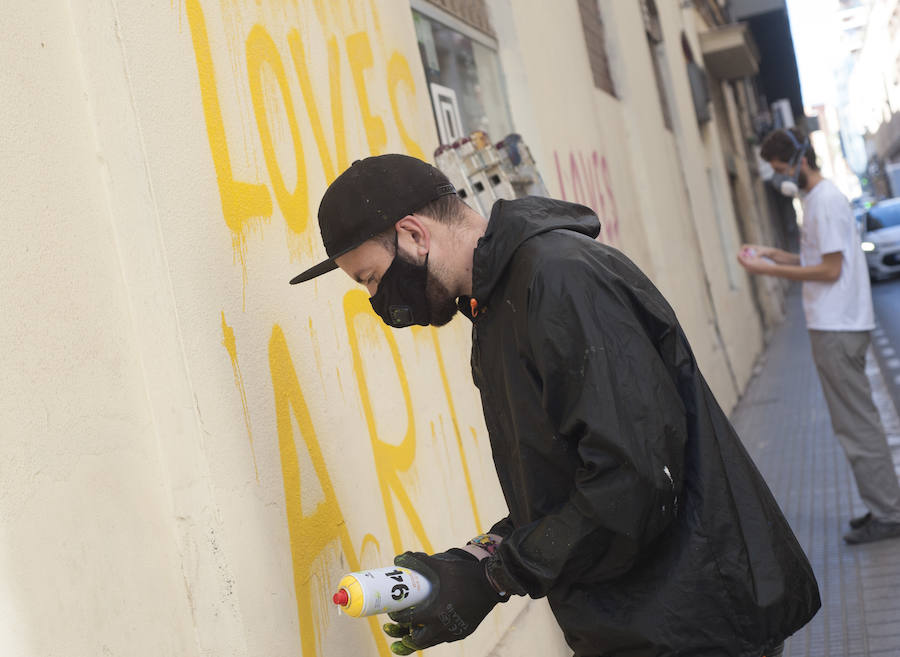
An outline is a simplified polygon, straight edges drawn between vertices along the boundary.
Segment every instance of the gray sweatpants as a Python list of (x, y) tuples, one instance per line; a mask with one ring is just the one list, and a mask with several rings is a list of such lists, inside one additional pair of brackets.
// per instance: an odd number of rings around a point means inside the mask
[(812, 352), (824, 392), (833, 429), (849, 460), (861, 499), (875, 518), (883, 521), (900, 522), (900, 484), (895, 473), (891, 454), (880, 418), (872, 399), (870, 383), (865, 372), (866, 352), (872, 338), (869, 331), (823, 331), (809, 330)]

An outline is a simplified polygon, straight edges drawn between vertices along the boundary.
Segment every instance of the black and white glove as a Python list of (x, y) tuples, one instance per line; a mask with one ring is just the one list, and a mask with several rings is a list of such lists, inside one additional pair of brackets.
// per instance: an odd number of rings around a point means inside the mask
[(461, 640), (471, 634), (497, 603), (507, 601), (510, 596), (497, 591), (488, 578), (486, 571), (487, 559), (481, 561), (465, 550), (454, 548), (444, 552), (429, 556), (423, 553), (406, 552), (394, 558), (394, 564), (420, 572), (430, 583), (432, 588), (427, 598), (417, 605), (389, 614), (394, 623), (385, 624), (383, 629), (389, 636), (401, 639), (390, 646), (394, 654), (405, 655), (442, 643)]

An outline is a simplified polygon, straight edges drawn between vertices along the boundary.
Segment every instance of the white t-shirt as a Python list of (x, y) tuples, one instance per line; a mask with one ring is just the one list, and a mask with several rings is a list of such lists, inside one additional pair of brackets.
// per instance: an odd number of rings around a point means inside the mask
[(800, 257), (803, 267), (821, 264), (824, 254), (840, 252), (843, 257), (840, 278), (834, 282), (804, 281), (802, 285), (804, 310), (808, 330), (857, 331), (874, 329), (874, 316), (868, 270), (854, 218), (848, 200), (830, 180), (822, 180), (802, 199), (804, 215), (801, 239)]

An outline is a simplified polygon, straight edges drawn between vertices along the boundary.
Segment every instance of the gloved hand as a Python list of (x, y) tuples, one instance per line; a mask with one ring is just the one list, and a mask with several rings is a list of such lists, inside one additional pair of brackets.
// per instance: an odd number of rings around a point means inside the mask
[(509, 596), (498, 593), (488, 580), (485, 569), (486, 560), (480, 561), (464, 550), (454, 548), (445, 552), (429, 556), (423, 553), (406, 552), (394, 558), (395, 565), (415, 570), (425, 576), (433, 586), (430, 594), (424, 601), (414, 606), (389, 614), (395, 624), (384, 624), (383, 629), (390, 637), (402, 639), (390, 645), (394, 654), (405, 655), (442, 643), (460, 640), (471, 634), (496, 604), (507, 600)]

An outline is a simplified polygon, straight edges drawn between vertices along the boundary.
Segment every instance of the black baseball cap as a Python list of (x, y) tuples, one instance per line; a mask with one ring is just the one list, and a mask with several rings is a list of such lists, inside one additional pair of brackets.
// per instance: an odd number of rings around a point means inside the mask
[(456, 189), (441, 171), (422, 160), (401, 154), (385, 154), (356, 161), (333, 182), (324, 193), (318, 211), (318, 218), (322, 240), (329, 258), (291, 279), (291, 285), (304, 282), (337, 268), (334, 259), (354, 249), (392, 226), (399, 220), (441, 197), (456, 193)]

